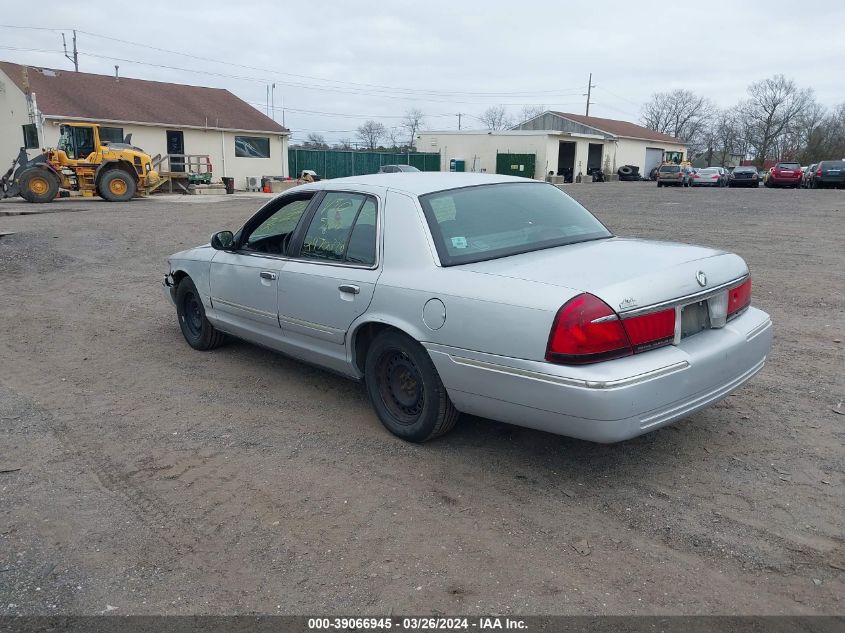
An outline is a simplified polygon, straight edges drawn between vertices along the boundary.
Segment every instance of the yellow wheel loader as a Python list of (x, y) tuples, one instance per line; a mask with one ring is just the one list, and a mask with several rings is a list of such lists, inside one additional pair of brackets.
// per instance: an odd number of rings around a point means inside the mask
[(151, 156), (140, 149), (131, 145), (131, 134), (122, 143), (100, 142), (99, 125), (83, 123), (61, 123), (60, 128), (60, 138), (57, 148), (46, 150), (31, 160), (23, 147), (9, 169), (0, 179), (0, 199), (19, 195), (29, 202), (43, 203), (52, 201), (58, 194), (60, 189), (83, 192), (83, 195), (97, 195), (109, 201), (120, 202), (149, 193), (159, 181), (159, 174), (152, 169)]

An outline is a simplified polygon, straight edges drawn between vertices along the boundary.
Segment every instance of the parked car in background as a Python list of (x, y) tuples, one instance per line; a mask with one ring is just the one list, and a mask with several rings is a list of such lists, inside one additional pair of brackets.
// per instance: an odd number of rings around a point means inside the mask
[(698, 168), (692, 176), (691, 187), (701, 186), (724, 187), (728, 184), (728, 176), (726, 170), (721, 167)]
[(807, 188), (811, 188), (811, 183), (816, 170), (817, 164), (810, 164), (804, 172), (802, 176), (802, 187)]
[(728, 183), (730, 187), (753, 187), (755, 188), (759, 186), (760, 177), (756, 167), (752, 166), (736, 166), (730, 174)]
[(845, 188), (845, 160), (820, 161), (816, 166), (811, 183), (811, 188)]
[(693, 169), (680, 165), (668, 164), (659, 166), (657, 174), (657, 187), (670, 186), (682, 186), (686, 187), (690, 185), (693, 175)]
[(771, 168), (765, 182), (766, 187), (791, 187), (796, 188), (801, 186), (803, 176), (800, 164), (796, 162), (779, 162)]
[(398, 164), (399, 165), (382, 165), (380, 168), (378, 173), (390, 173), (413, 172), (420, 172), (420, 170), (414, 166)]
[(615, 442), (650, 432), (724, 399), (764, 368), (774, 333), (769, 315), (751, 305), (751, 278), (744, 259), (728, 252), (684, 244), (616, 237), (584, 207), (553, 185), (517, 177), (462, 173), (424, 173), (359, 176), (299, 186), (268, 202), (238, 230), (214, 233), (211, 243), (171, 255), (163, 284), (186, 342), (196, 350), (211, 350), (224, 342), (226, 334), (245, 339), (363, 382), (376, 415), (389, 431), (408, 441), (423, 442), (451, 430), (460, 412), (598, 442)]

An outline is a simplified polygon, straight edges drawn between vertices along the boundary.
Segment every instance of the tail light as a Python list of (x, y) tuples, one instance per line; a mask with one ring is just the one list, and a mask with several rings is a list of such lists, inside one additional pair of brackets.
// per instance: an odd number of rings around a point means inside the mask
[(815, 174), (817, 177), (821, 177), (822, 175), (822, 170), (820, 169), (818, 169)]
[(546, 354), (546, 361), (562, 364), (585, 364), (623, 357), (669, 344), (674, 339), (675, 325), (675, 308), (638, 316), (622, 319), (602, 300), (589, 293), (584, 293), (570, 300), (558, 311), (550, 333)]
[(750, 276), (741, 285), (731, 288), (728, 292), (728, 306), (727, 310), (728, 318), (730, 318), (749, 306), (751, 301), (751, 294), (752, 282)]
[(675, 325), (675, 308), (623, 319), (622, 323), (633, 349), (634, 353), (662, 346), (669, 343), (674, 339)]
[(562, 306), (557, 314), (550, 333), (546, 354), (546, 361), (564, 364), (584, 364), (631, 355), (633, 351), (625, 331), (617, 315), (606, 303), (588, 292), (575, 297)]

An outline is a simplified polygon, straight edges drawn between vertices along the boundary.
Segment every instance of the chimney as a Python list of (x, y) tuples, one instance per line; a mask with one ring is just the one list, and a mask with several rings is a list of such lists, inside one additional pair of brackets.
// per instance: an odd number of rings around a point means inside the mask
[(119, 65), (116, 65), (114, 66), (115, 70), (115, 81), (119, 81)]

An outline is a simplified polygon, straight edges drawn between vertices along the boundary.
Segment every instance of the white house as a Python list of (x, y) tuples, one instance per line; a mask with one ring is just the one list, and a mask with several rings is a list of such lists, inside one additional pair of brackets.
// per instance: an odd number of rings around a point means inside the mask
[(101, 124), (104, 140), (121, 141), (131, 133), (131, 142), (153, 156), (173, 154), (209, 155), (214, 180), (234, 176), (236, 188), (246, 188), (248, 177), (288, 176), (288, 130), (227, 90), (44, 68), (0, 62), (0, 172), (4, 171), (23, 145), (31, 150), (57, 146), (61, 121), (81, 121)]
[(686, 159), (687, 149), (682, 140), (624, 121), (557, 112), (547, 111), (509, 130), (499, 131), (453, 131), (423, 132), (418, 134), (418, 151), (441, 151), (442, 169), (448, 171), (453, 160), (462, 161), (465, 171), (515, 174), (541, 179), (549, 174), (574, 176), (590, 173), (590, 169), (599, 168), (614, 174), (621, 165), (637, 165), (644, 176), (662, 161), (665, 152), (680, 152)]

